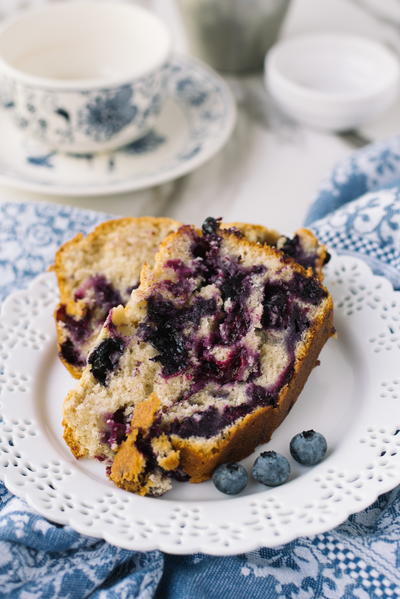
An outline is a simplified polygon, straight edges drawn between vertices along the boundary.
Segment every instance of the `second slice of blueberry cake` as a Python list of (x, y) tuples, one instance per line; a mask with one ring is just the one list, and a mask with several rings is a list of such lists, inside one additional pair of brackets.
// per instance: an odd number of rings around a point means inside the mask
[(186, 225), (166, 238), (155, 257), (154, 267), (143, 269), (140, 287), (134, 291), (126, 306), (112, 309), (91, 354), (78, 386), (65, 399), (63, 424), (67, 443), (77, 457), (86, 455), (109, 461), (109, 475), (118, 486), (140, 494), (160, 495), (170, 488), (172, 479), (199, 482), (208, 479), (218, 464), (238, 460), (251, 453), (258, 444), (267, 441), (293, 405), (318, 358), (319, 352), (333, 331), (331, 297), (317, 277), (274, 248), (249, 241), (233, 228), (224, 230), (215, 219), (207, 219), (202, 231)]
[(181, 224), (169, 218), (140, 217), (136, 218), (128, 217), (104, 222), (98, 226), (86, 237), (80, 234), (64, 244), (57, 252), (53, 269), (56, 275), (60, 294), (60, 303), (55, 313), (56, 326), (60, 358), (72, 375), (79, 378), (86, 363), (89, 352), (111, 308), (126, 304), (133, 288), (139, 286), (140, 274), (144, 262), (151, 263), (161, 241), (171, 232), (177, 229)]

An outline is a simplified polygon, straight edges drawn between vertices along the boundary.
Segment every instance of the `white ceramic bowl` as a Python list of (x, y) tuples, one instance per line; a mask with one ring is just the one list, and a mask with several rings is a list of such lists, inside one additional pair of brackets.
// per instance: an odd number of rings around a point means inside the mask
[(71, 152), (89, 152), (105, 150), (125, 144), (144, 135), (152, 125), (161, 108), (166, 91), (166, 83), (171, 44), (168, 30), (157, 17), (140, 7), (115, 1), (81, 0), (48, 5), (24, 13), (3, 25), (0, 31), (0, 69), (2, 80), (2, 104), (17, 125), (52, 147)]
[(351, 129), (371, 119), (387, 109), (395, 100), (399, 92), (399, 62), (391, 52), (377, 42), (352, 35), (326, 33), (303, 36), (282, 41), (272, 48), (265, 58), (265, 76), (267, 88), (272, 96), (283, 110), (297, 121), (309, 126), (325, 130), (338, 131)]

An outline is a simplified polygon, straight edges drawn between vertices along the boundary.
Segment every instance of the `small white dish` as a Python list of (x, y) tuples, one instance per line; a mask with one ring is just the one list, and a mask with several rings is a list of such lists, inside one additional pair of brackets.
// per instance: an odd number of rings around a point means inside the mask
[(382, 113), (394, 102), (399, 92), (400, 71), (398, 59), (382, 45), (372, 40), (353, 35), (326, 33), (308, 35), (282, 41), (272, 48), (265, 59), (265, 78), (267, 87), (271, 95), (282, 109), (295, 120), (312, 127), (330, 131), (342, 131), (354, 128)]
[(102, 151), (127, 143), (144, 135), (152, 125), (160, 111), (165, 97), (168, 61), (171, 53), (171, 39), (167, 28), (159, 18), (141, 7), (116, 1), (75, 0), (71, 2), (58, 2), (20, 13), (0, 27), (0, 63), (1, 83), (8, 107), (8, 114), (20, 129), (51, 147), (71, 152), (85, 152)]
[[(298, 401), (268, 444), (261, 446), (243, 462), (249, 472), (256, 456), (265, 449), (275, 450), (289, 457), (292, 471), (289, 482), (279, 487), (267, 488), (251, 480), (240, 496), (228, 498), (216, 490), (211, 481), (200, 484), (174, 483), (174, 488), (161, 498), (140, 497), (114, 486), (106, 476), (104, 463), (93, 460), (75, 460), (63, 440), (61, 421), (63, 397), (76, 384), (58, 359), (53, 313), (58, 300), (56, 283), (53, 273), (42, 274), (26, 289), (13, 293), (5, 300), (0, 313), (0, 408), (0, 476), (10, 491), (23, 498), (39, 513), (50, 520), (69, 525), (83, 534), (103, 538), (115, 545), (138, 551), (158, 549), (173, 554), (201, 552), (218, 555), (236, 554), (287, 543), (300, 536), (310, 536), (326, 532), (342, 522), (351, 514), (366, 508), (380, 495), (400, 483), (399, 371), (400, 349), (400, 296), (383, 277), (374, 276), (367, 265), (354, 257), (333, 255), (326, 269), (326, 283), (334, 298), (337, 339), (330, 339), (322, 351), (320, 367), (314, 369)], [(320, 431), (328, 439), (328, 455), (319, 465), (308, 468), (294, 462), (289, 453), (289, 441), (294, 434), (309, 429)]]
[(69, 154), (51, 150), (36, 140), (30, 139), (13, 126), (4, 111), (0, 111), (0, 183), (31, 191), (55, 195), (90, 196), (130, 191), (157, 185), (185, 174), (197, 167), (210, 158), (221, 148), (231, 134), (236, 118), (235, 103), (228, 86), (213, 70), (193, 58), (174, 55), (170, 60), (166, 100), (155, 125), (146, 136), (117, 150), (103, 153)]

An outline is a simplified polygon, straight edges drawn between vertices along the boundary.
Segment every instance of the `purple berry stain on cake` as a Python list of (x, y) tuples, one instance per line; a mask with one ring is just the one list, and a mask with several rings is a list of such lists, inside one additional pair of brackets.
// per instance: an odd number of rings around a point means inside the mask
[(95, 275), (88, 278), (79, 288), (74, 295), (75, 301), (83, 301), (85, 304), (84, 315), (81, 317), (75, 317), (67, 313), (66, 307), (63, 303), (56, 312), (56, 320), (62, 323), (67, 335), (67, 339), (62, 344), (60, 348), (61, 355), (65, 361), (74, 366), (80, 367), (85, 365), (87, 358), (83, 355), (82, 346), (98, 328), (99, 324), (103, 323), (112, 307), (126, 304), (119, 291), (110, 284), (103, 275)]
[(107, 281), (105, 275), (98, 274), (88, 278), (75, 293), (74, 296), (75, 301), (87, 299), (90, 304), (93, 303), (98, 307), (102, 307), (103, 311), (107, 314), (111, 308), (124, 303), (120, 293), (112, 284)]
[(165, 267), (173, 270), (177, 275), (177, 281), (165, 280), (161, 286), (175, 296), (187, 295), (189, 293), (193, 290), (193, 284), (192, 280), (195, 275), (195, 271), (185, 265), (183, 261), (179, 259), (172, 259), (165, 262)]
[(67, 332), (69, 337), (74, 344), (80, 343), (86, 340), (90, 332), (90, 314), (88, 313), (83, 317), (79, 319), (74, 317), (70, 315), (66, 312), (66, 307), (63, 303), (58, 309), (56, 315), (56, 320), (62, 322)]
[[(293, 370), (295, 347), (300, 338), (310, 325), (307, 307), (299, 305), (298, 300), (310, 305), (316, 305), (328, 294), (314, 277), (306, 277), (296, 271), (291, 279), (283, 282), (271, 284), (267, 282), (264, 291), (262, 322), (264, 330), (277, 329), (286, 330), (286, 346), (291, 361), (288, 372), (291, 374)], [(291, 378), (288, 374), (285, 383)]]
[(315, 269), (316, 262), (318, 258), (317, 252), (307, 251), (303, 247), (301, 239), (296, 233), (292, 238), (286, 238), (283, 244), (280, 248), (283, 253), (288, 256), (294, 259), (305, 268), (311, 267)]
[(211, 438), (220, 432), (224, 428), (231, 425), (239, 419), (250, 413), (255, 407), (270, 406), (275, 405), (275, 398), (266, 391), (261, 401), (259, 396), (254, 400), (236, 406), (232, 405), (225, 405), (220, 411), (216, 406), (211, 406), (205, 410), (194, 414), (181, 420), (176, 419), (166, 427), (167, 433), (179, 435), (182, 438), (188, 438), (192, 436), (198, 436), (206, 438)]
[(293, 277), (293, 285), (288, 287), (293, 294), (306, 302), (316, 305), (324, 298), (327, 296), (326, 290), (321, 287), (318, 280), (313, 277), (306, 277), (301, 274), (296, 272)]
[(73, 366), (82, 367), (85, 365), (86, 361), (80, 353), (77, 348), (74, 344), (71, 339), (68, 339), (62, 343), (60, 347), (60, 353), (63, 359), (68, 363)]
[(63, 323), (64, 330), (66, 331), (67, 339), (61, 344), (60, 353), (63, 359), (70, 364), (74, 366), (84, 366), (86, 361), (81, 352), (81, 345), (86, 341), (89, 336), (91, 331), (90, 320), (90, 313), (86, 313), (84, 317), (77, 319), (66, 313), (66, 306), (62, 304), (59, 307), (56, 313), (56, 320)]
[(270, 328), (275, 329), (287, 329), (289, 318), (289, 293), (287, 289), (277, 284), (266, 284), (264, 291), (263, 303), (262, 326), (266, 329)]
[(111, 448), (114, 449), (123, 442), (130, 431), (130, 424), (125, 415), (124, 409), (121, 408), (113, 413), (109, 413), (104, 416), (104, 421), (105, 425), (103, 431), (102, 442), (106, 444)]
[[(301, 237), (296, 233), (292, 238), (286, 238), (280, 249), (286, 255), (293, 258), (298, 263), (305, 268), (311, 267), (315, 271), (320, 258), (318, 250), (315, 248), (304, 248)], [(331, 259), (329, 252), (325, 251), (325, 257), (324, 255), (323, 265), (326, 265)]]
[(158, 352), (154, 359), (163, 365), (163, 375), (167, 377), (176, 375), (185, 371), (188, 366), (188, 339), (184, 329), (189, 325), (197, 326), (203, 316), (213, 313), (216, 309), (215, 299), (196, 298), (191, 306), (185, 307), (175, 306), (171, 301), (164, 299), (160, 294), (149, 296), (147, 303), (147, 320), (140, 328), (140, 333), (144, 340), (150, 342)]
[(183, 438), (188, 438), (192, 436), (199, 436), (207, 438), (211, 438), (217, 434), (224, 428), (231, 425), (239, 419), (245, 416), (251, 412), (257, 407), (276, 406), (277, 392), (267, 391), (263, 386), (252, 384), (247, 385), (247, 395), (249, 399), (247, 402), (239, 405), (224, 405), (222, 409), (212, 406), (203, 411), (181, 420), (176, 419), (169, 424), (166, 429), (169, 434), (176, 434)]
[(258, 355), (244, 346), (239, 344), (230, 348), (224, 360), (219, 359), (211, 352), (211, 348), (203, 345), (199, 342), (196, 346), (194, 355), (196, 360), (192, 366), (191, 380), (193, 381), (193, 392), (198, 391), (211, 381), (223, 385), (234, 382), (243, 382), (249, 379), (249, 372), (258, 367)]

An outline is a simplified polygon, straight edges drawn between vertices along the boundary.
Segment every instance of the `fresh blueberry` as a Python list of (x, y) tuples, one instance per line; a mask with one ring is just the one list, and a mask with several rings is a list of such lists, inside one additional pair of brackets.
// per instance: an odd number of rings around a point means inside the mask
[(220, 492), (230, 495), (235, 495), (241, 492), (247, 484), (248, 480), (248, 475), (246, 470), (242, 465), (235, 463), (221, 464), (214, 472), (212, 479), (215, 486)]
[(202, 230), (204, 235), (214, 235), (216, 234), (218, 230), (219, 224), (221, 220), (220, 218), (207, 217), (204, 221), (202, 225)]
[(325, 455), (327, 450), (327, 443), (325, 437), (321, 434), (312, 430), (304, 431), (294, 436), (290, 443), (290, 452), (293, 458), (298, 462), (304, 465), (310, 466), (319, 463)]
[(253, 477), (259, 482), (267, 486), (275, 487), (284, 483), (288, 480), (290, 472), (290, 466), (288, 460), (283, 456), (273, 451), (267, 451), (262, 453), (261, 453), (254, 463), (252, 470)]

